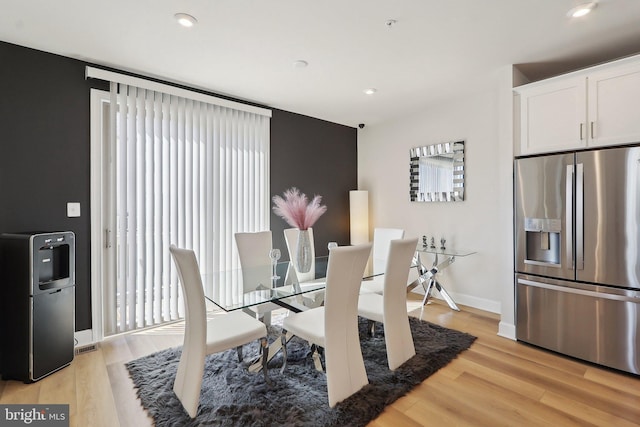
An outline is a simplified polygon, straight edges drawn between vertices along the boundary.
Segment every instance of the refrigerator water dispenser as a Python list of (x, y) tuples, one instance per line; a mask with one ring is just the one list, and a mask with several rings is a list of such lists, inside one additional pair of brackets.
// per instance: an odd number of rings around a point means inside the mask
[(525, 218), (524, 225), (526, 236), (526, 254), (525, 263), (533, 264), (540, 263), (545, 265), (556, 266), (560, 267), (561, 239), (561, 222), (559, 219), (537, 218)]

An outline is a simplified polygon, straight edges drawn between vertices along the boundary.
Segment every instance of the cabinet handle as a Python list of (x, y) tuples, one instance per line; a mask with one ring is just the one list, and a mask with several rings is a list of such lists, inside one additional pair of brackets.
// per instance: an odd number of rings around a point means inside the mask
[(594, 123), (592, 120), (590, 123), (590, 130), (591, 138), (593, 139), (595, 138), (594, 131)]
[(580, 124), (580, 140), (583, 140), (583, 125), (585, 124), (581, 123)]

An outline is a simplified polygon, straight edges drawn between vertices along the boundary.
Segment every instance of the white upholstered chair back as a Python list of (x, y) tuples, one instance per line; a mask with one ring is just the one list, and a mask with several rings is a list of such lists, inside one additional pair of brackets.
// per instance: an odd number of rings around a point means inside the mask
[(262, 364), (265, 381), (269, 382), (267, 370), (267, 330), (264, 324), (239, 310), (223, 314), (207, 320), (206, 313), (205, 299), (199, 267), (194, 252), (188, 249), (181, 249), (171, 244), (170, 252), (174, 260), (184, 296), (185, 312), (185, 330), (184, 341), (174, 383), (173, 390), (190, 417), (195, 417), (197, 413), (204, 370), (206, 354), (214, 353), (233, 348), (237, 348), (254, 340), (260, 340), (262, 344)]
[(244, 291), (247, 292), (255, 289), (260, 285), (268, 288), (272, 287), (272, 270), (271, 259), (269, 255), (272, 248), (272, 233), (269, 229), (268, 231), (252, 232), (243, 232), (235, 233), (235, 239), (240, 261), (243, 279), (243, 283)]
[(359, 290), (363, 273), (371, 251), (371, 244), (347, 246), (333, 248), (330, 253), (327, 270), (327, 281), (324, 310), (325, 354), (329, 403), (331, 408), (338, 402), (353, 394), (368, 383), (359, 340), (357, 311)]
[(412, 260), (418, 243), (417, 237), (412, 239), (394, 240), (390, 241), (390, 248), (384, 280), (383, 305), (383, 312), (385, 336), (389, 369), (394, 370), (411, 357), (415, 355), (415, 350), (407, 314), (407, 290), (406, 285)]
[(400, 239), (404, 238), (404, 230), (395, 228), (375, 228), (374, 231), (372, 256), (373, 274), (380, 274), (385, 272), (389, 250), (391, 240)]
[[(204, 360), (206, 353), (206, 337), (207, 331), (205, 298), (200, 274), (196, 256), (192, 250), (178, 248), (171, 244), (170, 252), (174, 260), (184, 297), (185, 311), (185, 334), (183, 348), (173, 389), (187, 411), (191, 416), (195, 416), (200, 396), (200, 386), (204, 371)], [(195, 380), (197, 386), (192, 385)]]

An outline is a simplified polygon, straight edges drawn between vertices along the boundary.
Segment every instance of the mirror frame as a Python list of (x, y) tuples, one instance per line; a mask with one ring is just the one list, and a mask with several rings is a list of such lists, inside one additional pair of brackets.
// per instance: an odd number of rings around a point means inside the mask
[[(417, 202), (453, 202), (464, 201), (465, 191), (465, 157), (464, 153), (465, 141), (456, 141), (423, 146), (410, 149), (410, 201)], [(435, 157), (444, 156), (451, 158), (453, 170), (452, 175), (452, 190), (440, 192), (432, 191), (424, 193), (419, 193), (420, 170), (419, 166), (421, 158)]]

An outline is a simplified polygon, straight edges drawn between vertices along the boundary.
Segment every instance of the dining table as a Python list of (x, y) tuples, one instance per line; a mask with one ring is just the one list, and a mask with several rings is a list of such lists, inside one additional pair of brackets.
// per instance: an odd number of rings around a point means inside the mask
[[(329, 256), (320, 256), (315, 258), (315, 279), (299, 282), (291, 261), (285, 261), (275, 262), (270, 265), (259, 266), (243, 270), (239, 268), (213, 272), (201, 272), (205, 298), (216, 306), (225, 311), (244, 310), (263, 304), (273, 303), (285, 309), (295, 312), (303, 311), (312, 307), (314, 300), (306, 296), (324, 291), (326, 284), (325, 279)], [(281, 348), (281, 340), (274, 340), (269, 347), (269, 361), (273, 358)], [(249, 371), (258, 371), (262, 368), (260, 363), (256, 362), (249, 367)], [(258, 278), (256, 283), (244, 283), (243, 276)]]
[[(271, 303), (293, 312), (300, 312), (312, 308), (316, 302), (316, 298), (309, 298), (308, 295), (323, 292), (326, 287), (326, 275), (329, 256), (320, 256), (315, 258), (315, 276), (313, 280), (299, 281), (291, 261), (274, 261), (270, 264), (243, 270), (239, 268), (213, 272), (202, 272), (202, 279), (205, 298), (216, 306), (225, 311), (244, 310), (250, 313), (250, 307)], [(456, 257), (463, 257), (475, 253), (471, 251), (456, 251), (449, 249), (434, 249), (418, 245), (411, 268), (417, 268), (419, 278), (407, 287), (407, 293), (420, 284), (425, 291), (424, 306), (434, 288), (438, 290), (452, 309), (459, 310), (440, 282), (435, 279), (436, 274), (452, 263)], [(281, 348), (281, 340), (274, 340), (269, 347), (269, 361), (273, 358)], [(431, 268), (425, 266), (419, 255), (428, 253), (437, 256)], [(262, 365), (258, 361), (250, 366), (249, 371), (259, 371)], [(385, 274), (371, 275), (365, 270), (363, 281)], [(243, 274), (258, 281), (255, 283), (244, 283)], [(446, 261), (438, 263), (437, 255), (446, 255)]]

